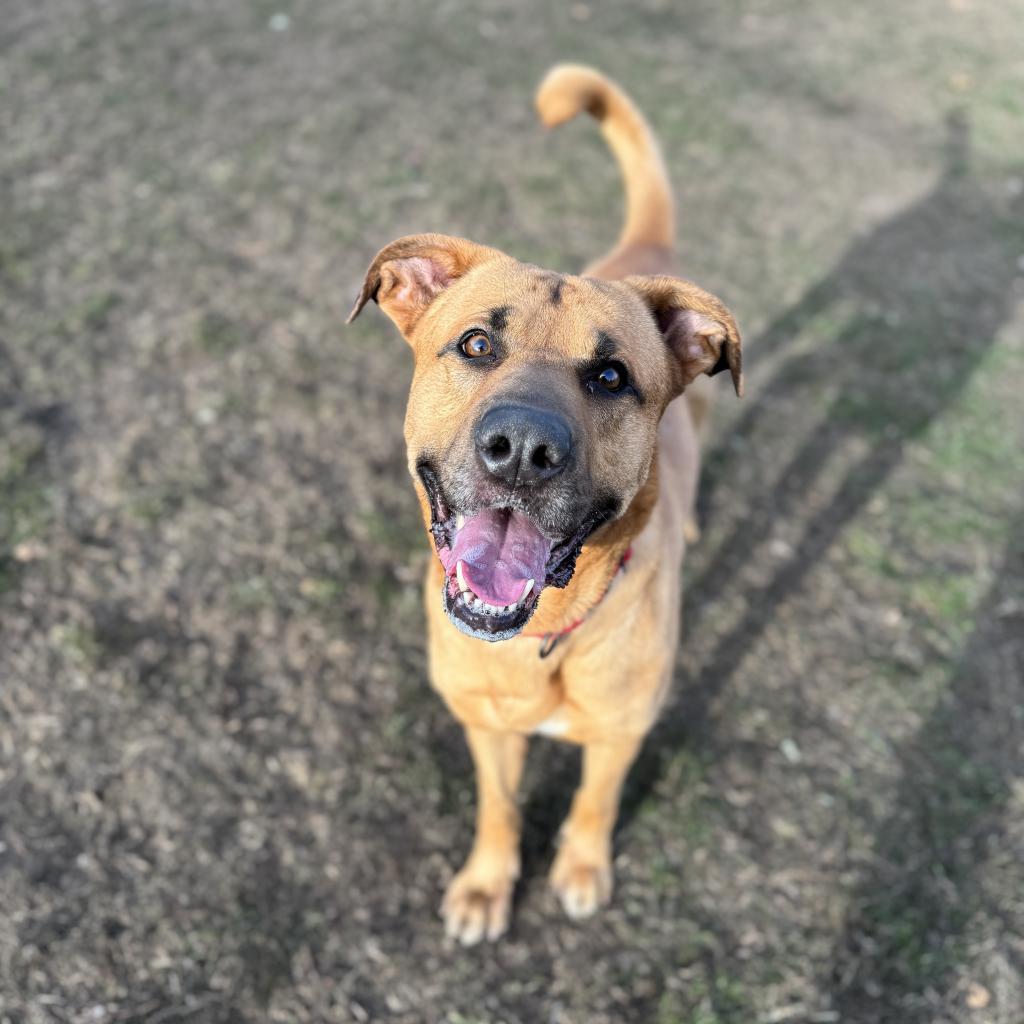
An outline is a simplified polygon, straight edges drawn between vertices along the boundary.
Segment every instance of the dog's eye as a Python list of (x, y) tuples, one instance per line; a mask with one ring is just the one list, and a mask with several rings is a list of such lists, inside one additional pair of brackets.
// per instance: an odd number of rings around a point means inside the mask
[(478, 358), (493, 355), (493, 349), (489, 337), (481, 331), (475, 331), (464, 337), (460, 344), (461, 351), (469, 358)]
[(610, 392), (620, 391), (628, 382), (628, 375), (625, 367), (618, 363), (609, 363), (598, 372), (595, 379), (597, 384), (604, 390)]

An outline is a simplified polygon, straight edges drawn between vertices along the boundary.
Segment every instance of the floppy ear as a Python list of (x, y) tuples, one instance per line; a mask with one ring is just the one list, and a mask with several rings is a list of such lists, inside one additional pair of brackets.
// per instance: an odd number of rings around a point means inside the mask
[(651, 311), (681, 369), (681, 380), (683, 388), (702, 373), (713, 375), (728, 368), (737, 396), (743, 395), (741, 338), (734, 317), (717, 298), (691, 282), (666, 276), (632, 276), (624, 279), (625, 283), (639, 293)]
[(502, 256), (500, 252), (464, 239), (437, 234), (421, 234), (401, 238), (384, 247), (373, 260), (368, 270), (360, 293), (346, 322), (351, 323), (370, 299), (374, 299), (407, 339), (424, 312), (437, 295), (475, 266)]

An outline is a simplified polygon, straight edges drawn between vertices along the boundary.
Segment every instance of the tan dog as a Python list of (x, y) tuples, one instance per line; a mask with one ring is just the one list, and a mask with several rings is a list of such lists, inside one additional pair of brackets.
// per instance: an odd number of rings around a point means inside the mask
[(351, 318), (374, 298), (414, 349), (415, 369), (405, 424), (410, 469), (437, 554), (425, 580), (432, 683), (464, 726), (478, 783), (477, 831), (471, 854), (447, 890), (442, 909), (448, 933), (467, 945), (505, 932), (520, 861), (516, 795), (529, 735), (539, 732), (583, 745), (583, 773), (549, 879), (570, 917), (587, 917), (611, 895), (611, 837), (623, 781), (671, 681), (679, 622), (679, 572), (695, 498), (699, 465), (698, 428), (706, 402), (678, 398), (701, 375), (729, 369), (738, 395), (742, 388), (740, 337), (732, 315), (715, 297), (672, 273), (673, 209), (670, 187), (653, 135), (638, 109), (612, 82), (589, 68), (561, 65), (550, 72), (536, 96), (541, 119), (551, 127), (585, 109), (598, 119), (624, 174), (627, 198), (626, 224), (615, 250), (578, 277), (545, 271), (473, 242), (441, 235), (410, 236), (387, 245), (372, 262)]

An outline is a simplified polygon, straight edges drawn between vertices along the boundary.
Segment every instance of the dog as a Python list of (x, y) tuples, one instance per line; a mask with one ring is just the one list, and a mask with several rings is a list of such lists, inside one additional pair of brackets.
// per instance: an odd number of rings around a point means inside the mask
[(626, 213), (620, 239), (609, 254), (576, 276), (539, 269), (479, 243), (434, 233), (403, 237), (382, 248), (370, 265), (348, 322), (373, 298), (413, 348), (415, 367), (404, 425), (410, 471), (437, 557), (429, 565), (425, 585), (431, 682), (463, 726), (476, 771), (478, 802), (473, 850), (446, 890), (441, 909), (448, 935), (466, 945), (499, 938), (508, 928), (513, 889), (520, 869), (517, 793), (529, 736), (539, 733), (583, 746), (582, 774), (550, 874), (550, 883), (570, 918), (585, 918), (607, 903), (612, 893), (611, 839), (623, 781), (667, 694), (673, 670), (680, 616), (680, 570), (687, 538), (692, 538), (700, 458), (699, 439), (709, 407), (708, 377), (727, 370), (738, 396), (743, 390), (741, 337), (733, 316), (719, 299), (673, 273), (674, 207), (670, 184), (652, 129), (627, 95), (612, 80), (585, 66), (558, 65), (548, 73), (535, 97), (541, 121), (550, 128), (586, 111), (596, 118), (625, 179)]

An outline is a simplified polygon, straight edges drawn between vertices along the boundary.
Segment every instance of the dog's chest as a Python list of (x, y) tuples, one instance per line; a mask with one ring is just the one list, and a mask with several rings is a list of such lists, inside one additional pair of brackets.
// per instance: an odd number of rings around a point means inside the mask
[(454, 685), (450, 678), (440, 689), (457, 715), (464, 723), (490, 729), (565, 738), (572, 732), (573, 714), (558, 676), (531, 672), (521, 665), (520, 670), (468, 685)]
[(531, 733), (555, 738), (564, 736), (568, 732), (570, 725), (564, 705), (559, 705), (554, 711), (532, 728)]
[(530, 690), (505, 692), (493, 691), (487, 703), (488, 717), (492, 717), (498, 727), (523, 733), (538, 733), (550, 736), (563, 735), (568, 727), (561, 688), (556, 685), (548, 685)]
[(553, 679), (545, 686), (518, 692), (492, 693), (484, 716), (490, 719), (490, 727), (573, 742), (579, 742), (581, 736), (589, 732), (593, 722), (585, 706), (568, 694), (559, 680)]

